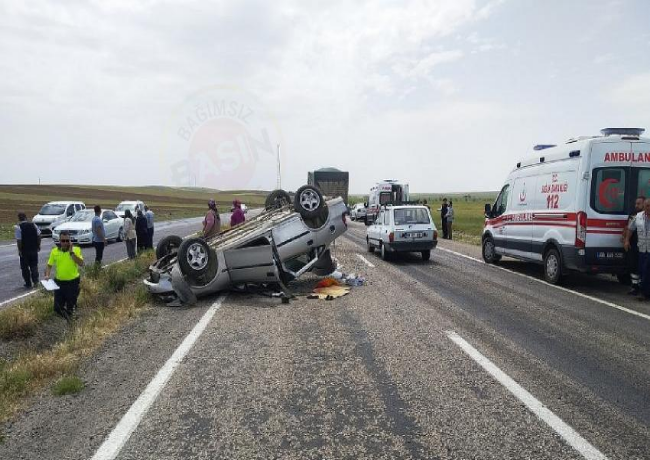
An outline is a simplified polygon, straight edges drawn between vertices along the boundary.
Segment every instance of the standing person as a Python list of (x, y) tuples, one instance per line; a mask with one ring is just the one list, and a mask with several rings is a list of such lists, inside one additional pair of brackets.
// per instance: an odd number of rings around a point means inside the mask
[(30, 289), (33, 285), (37, 285), (39, 281), (38, 264), (38, 253), (41, 248), (41, 236), (40, 231), (34, 223), (28, 221), (25, 212), (18, 212), (18, 224), (15, 228), (15, 237), (17, 244), (21, 270), (24, 281), (24, 287)]
[(231, 219), (230, 223), (231, 227), (241, 224), (245, 221), (245, 215), (241, 207), (241, 202), (238, 200), (233, 200), (233, 211), (231, 215)]
[[(627, 255), (628, 269), (630, 273), (631, 283), (631, 289), (627, 294), (635, 296), (640, 293), (639, 260), (638, 239), (636, 232), (632, 232), (630, 236), (630, 248), (626, 251)], [(635, 201), (635, 209), (628, 217), (628, 226), (624, 229), (622, 237), (624, 243), (630, 231), (628, 227), (634, 220), (639, 212), (643, 212), (644, 208), (645, 196), (638, 196)]]
[(449, 200), (446, 217), (447, 233), (447, 239), (452, 240), (452, 229), (454, 217), (453, 203), (452, 200)]
[(624, 247), (625, 251), (630, 251), (631, 247), (631, 238), (635, 231), (637, 236), (638, 258), (638, 273), (640, 277), (640, 284), (642, 296), (638, 300), (650, 299), (650, 205), (650, 199), (644, 200), (644, 210), (636, 215), (634, 219), (628, 225), (628, 230), (625, 237)]
[(137, 243), (138, 253), (148, 248), (148, 243), (149, 235), (146, 216), (144, 216), (143, 211), (139, 209), (137, 212), (137, 215), (135, 223), (135, 228)]
[(447, 221), (446, 219), (448, 207), (447, 200), (446, 198), (443, 198), (442, 205), (440, 209), (437, 210), (440, 211), (441, 219), (441, 226), (443, 233), (443, 239), (448, 239)]
[(146, 206), (144, 206), (145, 212), (144, 216), (145, 216), (147, 221), (148, 237), (147, 248), (153, 249), (154, 222), (154, 213)]
[(54, 311), (59, 315), (68, 321), (74, 320), (76, 315), (77, 299), (79, 294), (80, 278), (78, 267), (85, 265), (84, 264), (80, 247), (74, 247), (70, 239), (70, 234), (66, 231), (60, 232), (60, 248), (55, 246), (52, 250), (50, 254), (45, 272), (45, 279), (49, 281), (52, 267), (56, 267), (56, 276), (54, 280), (59, 287), (54, 293)]
[(107, 242), (105, 228), (103, 222), (101, 218), (101, 208), (99, 205), (95, 205), (94, 208), (95, 215), (92, 220), (91, 226), (92, 230), (92, 240), (96, 255), (95, 260), (95, 265), (101, 265), (104, 249)]
[(221, 227), (221, 222), (219, 213), (214, 200), (210, 200), (208, 203), (209, 208), (204, 219), (203, 224), (203, 228), (202, 232), (205, 239), (209, 238), (220, 233)]
[(125, 212), (123, 228), (124, 229), (125, 241), (127, 253), (129, 259), (134, 259), (136, 256), (136, 241), (137, 237), (135, 229), (135, 220), (130, 210), (128, 208)]

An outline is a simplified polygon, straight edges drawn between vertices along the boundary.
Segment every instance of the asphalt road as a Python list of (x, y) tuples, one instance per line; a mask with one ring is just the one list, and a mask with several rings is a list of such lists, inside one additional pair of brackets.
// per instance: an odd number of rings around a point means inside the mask
[[(9, 304), (12, 299), (27, 294), (28, 290), (24, 289), (24, 282), (21, 275), (19, 259), (15, 243), (6, 243), (0, 246), (0, 309)], [(203, 217), (199, 217), (170, 221), (155, 222), (154, 245), (165, 236), (173, 234), (184, 237), (200, 230)], [(127, 257), (125, 242), (109, 242), (104, 251), (103, 264), (107, 264)], [(42, 246), (39, 256), (39, 271), (42, 277), (50, 251), (54, 245), (51, 237), (43, 237)], [(82, 246), (82, 252), (86, 261), (94, 261), (95, 251), (92, 246)], [(230, 222), (230, 213), (224, 213), (220, 215), (223, 223)], [(252, 210), (246, 216), (253, 215), (259, 211)]]
[[(411, 254), (386, 262), (364, 250), (364, 226), (353, 223), (333, 250), (344, 272), (364, 275), (369, 283), (332, 302), (298, 298), (287, 305), (265, 297), (232, 293), (222, 301), (204, 299), (197, 307), (173, 309), (158, 305), (108, 342), (80, 373), (87, 386), (79, 395), (56, 398), (45, 392), (23, 415), (6, 427), (6, 442), (0, 446), (0, 458), (80, 459), (84, 458), (155, 459), (269, 458), (304, 459), (336, 458), (401, 459), (650, 459), (650, 317), (646, 305), (626, 299), (623, 288), (603, 278), (573, 278), (567, 283), (579, 293), (552, 287), (527, 276), (536, 271), (517, 263), (504, 262), (505, 271), (472, 259), (475, 249), (444, 241), (427, 263)], [(310, 291), (316, 279), (307, 277), (291, 286), (299, 294)], [(609, 291), (605, 302), (598, 295), (599, 291)]]

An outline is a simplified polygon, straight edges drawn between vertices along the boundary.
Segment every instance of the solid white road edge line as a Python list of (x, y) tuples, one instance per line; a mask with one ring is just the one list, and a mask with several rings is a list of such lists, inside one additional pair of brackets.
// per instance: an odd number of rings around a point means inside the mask
[(501, 384), (520, 401), (533, 413), (544, 422), (585, 458), (589, 460), (605, 460), (608, 458), (587, 441), (583, 437), (545, 406), (531, 394), (517, 383), (471, 345), (453, 331), (446, 331), (447, 336), (478, 364)]
[(91, 460), (112, 460), (116, 458), (149, 409), (155, 401), (173, 374), (175, 370), (194, 345), (197, 340), (202, 334), (216, 312), (221, 306), (227, 295), (222, 295), (217, 300), (207, 311), (148, 385), (97, 450)]
[(439, 250), (453, 254), (488, 266), (492, 268), (503, 270), (508, 272), (546, 285), (568, 293), (570, 293), (619, 310), (645, 319), (650, 321), (650, 315), (645, 314), (610, 302), (602, 299), (585, 294), (566, 288), (552, 284), (540, 279), (524, 274), (502, 267), (494, 265), (489, 265), (481, 260), (458, 252), (443, 248), (438, 248)]
[(363, 256), (360, 254), (356, 254), (367, 266), (371, 268), (375, 268), (375, 265), (373, 264), (369, 261)]

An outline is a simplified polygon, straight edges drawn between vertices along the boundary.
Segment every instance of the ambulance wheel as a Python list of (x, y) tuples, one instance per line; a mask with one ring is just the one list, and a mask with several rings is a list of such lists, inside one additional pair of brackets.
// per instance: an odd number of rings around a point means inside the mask
[(427, 261), (430, 260), (431, 252), (430, 250), (424, 250), (426, 251), (422, 251), (421, 253), (423, 261)]
[(489, 264), (493, 264), (499, 262), (501, 259), (501, 255), (497, 254), (495, 250), (495, 246), (494, 241), (492, 237), (487, 237), (483, 240), (482, 249), (482, 255), (485, 262)]
[(545, 253), (544, 260), (544, 276), (546, 281), (552, 284), (559, 284), (563, 275), (562, 270), (562, 263), (559, 252), (555, 248), (551, 248)]
[(375, 248), (373, 247), (369, 241), (369, 238), (366, 238), (367, 246), (367, 252), (372, 253), (374, 253)]

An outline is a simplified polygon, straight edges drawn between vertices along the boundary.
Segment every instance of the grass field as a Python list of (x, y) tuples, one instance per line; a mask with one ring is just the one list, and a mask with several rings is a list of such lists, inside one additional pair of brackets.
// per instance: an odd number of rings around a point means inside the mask
[[(440, 214), (437, 210), (441, 206), (443, 197), (453, 201), (455, 216), (453, 227), (453, 235), (454, 239), (472, 244), (481, 245), (481, 236), (484, 223), (484, 205), (487, 203), (493, 204), (497, 196), (498, 192), (474, 192), (470, 193), (453, 193), (445, 194), (435, 193), (412, 194), (411, 200), (426, 200), (427, 204), (430, 208), (433, 217), (437, 227), (440, 229)], [(350, 204), (367, 201), (367, 196), (358, 195), (350, 196)]]
[(90, 186), (48, 185), (0, 185), (0, 240), (13, 240), (13, 228), (17, 220), (16, 215), (18, 211), (25, 211), (30, 218), (38, 212), (42, 205), (50, 201), (65, 200), (81, 200), (89, 207), (98, 204), (104, 208), (114, 209), (121, 200), (141, 200), (151, 208), (159, 221), (200, 216), (206, 212), (208, 200), (215, 199), (220, 210), (229, 210), (235, 197), (250, 207), (261, 206), (267, 193), (251, 191), (219, 191), (201, 188), (143, 187)]

